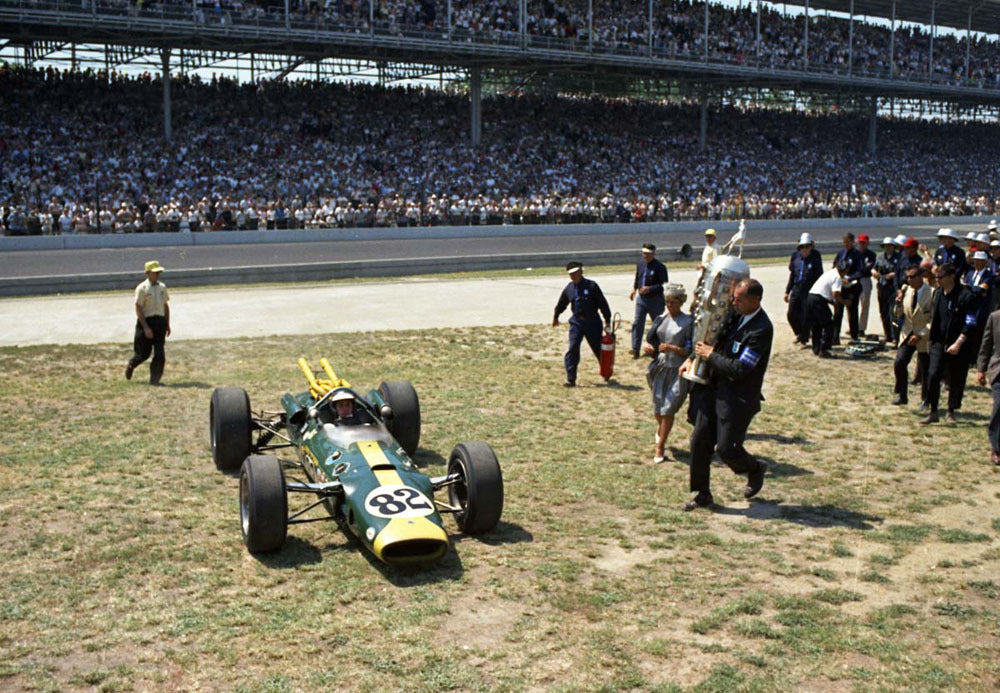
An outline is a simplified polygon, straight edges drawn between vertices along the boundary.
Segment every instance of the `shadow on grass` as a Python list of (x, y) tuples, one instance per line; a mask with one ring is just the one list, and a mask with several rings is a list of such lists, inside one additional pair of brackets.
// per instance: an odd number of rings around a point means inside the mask
[(626, 391), (637, 391), (647, 389), (637, 385), (626, 385), (619, 382), (614, 378), (612, 378), (603, 385), (606, 387), (617, 390)]
[[(286, 540), (281, 550), (273, 553), (261, 554), (252, 554), (255, 559), (269, 568), (282, 569), (294, 568), (303, 565), (320, 563), (323, 559), (323, 554), (318, 547), (297, 537), (289, 536)], [(348, 551), (348, 545), (330, 547), (334, 551)]]
[(419, 586), (447, 581), (456, 581), (460, 579), (465, 571), (458, 551), (453, 546), (440, 560), (424, 563), (418, 563), (410, 565), (390, 565), (382, 562), (369, 552), (358, 548), (372, 567), (382, 574), (384, 578), (394, 585), (400, 587), (406, 587)]
[(798, 435), (793, 436), (789, 436), (781, 434), (771, 433), (749, 433), (745, 439), (749, 441), (769, 441), (785, 445), (810, 445), (812, 442)]
[(882, 517), (845, 509), (827, 504), (818, 506), (796, 505), (783, 505), (778, 501), (752, 500), (747, 508), (733, 508), (716, 505), (712, 512), (724, 515), (740, 515), (757, 520), (784, 520), (805, 526), (819, 528), (843, 527), (854, 529), (871, 530), (875, 529), (874, 523), (882, 523)]
[(162, 383), (163, 387), (175, 389), (212, 389), (214, 386), (210, 384), (199, 381), (189, 381), (187, 382), (172, 382)]
[(439, 465), (446, 466), (448, 460), (436, 451), (423, 448), (418, 448), (411, 457), (416, 467), (423, 469), (431, 465)]
[[(760, 455), (756, 455), (757, 459), (767, 463), (768, 467), (769, 476), (780, 477), (791, 477), (809, 475), (813, 475), (814, 471), (789, 463), (779, 462), (769, 457)], [(671, 446), (668, 447), (672, 458), (678, 462), (690, 467), (690, 453), (687, 449)], [(717, 455), (713, 455), (712, 462), (713, 466), (718, 467), (727, 467)]]
[(528, 542), (533, 542), (533, 535), (518, 524), (500, 521), (492, 531), (479, 535), (470, 535), (463, 533), (455, 534), (452, 538), (454, 543), (460, 543), (466, 541), (475, 541), (494, 546), (498, 545)]

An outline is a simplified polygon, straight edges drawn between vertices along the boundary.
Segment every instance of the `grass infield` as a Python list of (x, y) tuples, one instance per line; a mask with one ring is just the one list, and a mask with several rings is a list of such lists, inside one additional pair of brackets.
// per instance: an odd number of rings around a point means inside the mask
[[(121, 377), (128, 348), (118, 345), (0, 348), (0, 407), (6, 425), (0, 462), (0, 691), (521, 691), (742, 691), (997, 690), (1000, 680), (1000, 471), (989, 464), (985, 425), (990, 400), (986, 389), (970, 386), (959, 424), (918, 428), (916, 409), (890, 407), (891, 359), (821, 361), (788, 348), (775, 352), (767, 378), (765, 407), (752, 424), (748, 447), (771, 465), (760, 500), (742, 500), (743, 479), (716, 465), (712, 473), (717, 511), (680, 512), (687, 494), (687, 424), (679, 421), (671, 438), (672, 462), (652, 466), (654, 426), (642, 362), (620, 361), (615, 382), (605, 387), (589, 354), (575, 391), (561, 387), (564, 329), (525, 327), (175, 342), (168, 345), (167, 388), (148, 388), (144, 365), (129, 383)], [(366, 388), (384, 379), (411, 379), (420, 394), (424, 425), (417, 462), (436, 475), (456, 441), (482, 439), (495, 446), (506, 478), (506, 506), (499, 530), (480, 539), (458, 536), (445, 560), (421, 570), (378, 565), (330, 522), (295, 526), (282, 553), (253, 558), (239, 538), (237, 479), (215, 471), (208, 448), (208, 404), (212, 386), (237, 384), (248, 389), (254, 409), (274, 408), (283, 391), (305, 389), (294, 360), (329, 356), (339, 374)]]

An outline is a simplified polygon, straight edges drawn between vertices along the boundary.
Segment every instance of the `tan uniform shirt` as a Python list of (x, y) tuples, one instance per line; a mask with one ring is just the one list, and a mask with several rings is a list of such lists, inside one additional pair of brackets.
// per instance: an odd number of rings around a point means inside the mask
[(143, 312), (145, 318), (156, 316), (166, 317), (166, 305), (169, 299), (167, 288), (160, 280), (154, 285), (147, 279), (137, 285), (135, 292), (135, 303), (141, 307)]
[(929, 350), (929, 339), (931, 316), (933, 301), (933, 288), (927, 284), (923, 284), (918, 291), (916, 305), (913, 301), (914, 289), (908, 285), (903, 288), (902, 303), (897, 306), (897, 314), (901, 314), (903, 318), (903, 323), (901, 331), (901, 338), (905, 338), (912, 333), (918, 335), (917, 352), (926, 354)]
[(715, 246), (706, 245), (703, 249), (701, 260), (701, 265), (706, 268), (715, 258), (718, 252)]

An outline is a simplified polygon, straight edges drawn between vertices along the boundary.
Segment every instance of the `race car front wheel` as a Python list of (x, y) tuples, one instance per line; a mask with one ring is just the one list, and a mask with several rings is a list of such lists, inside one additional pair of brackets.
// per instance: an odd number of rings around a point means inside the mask
[(213, 460), (220, 471), (237, 471), (251, 451), (251, 443), (252, 421), (249, 397), (244, 389), (237, 387), (223, 387), (214, 389), (210, 403), (210, 435)]
[(383, 399), (393, 409), (393, 417), (385, 423), (390, 432), (407, 453), (411, 455), (415, 452), (418, 446), (421, 432), (421, 419), (419, 401), (416, 391), (409, 381), (389, 381), (380, 383), (378, 391)]
[(253, 455), (246, 458), (242, 466), (240, 478), (240, 510), (242, 535), (248, 550), (252, 553), (276, 551), (282, 547), (287, 534), (287, 499), (283, 469), (277, 457), (266, 455)]
[(495, 527), (502, 513), (504, 493), (502, 476), (499, 463), (493, 449), (485, 442), (476, 441), (456, 444), (449, 459), (448, 474), (458, 474), (460, 480), (448, 487), (450, 504), (460, 509), (455, 515), (458, 526), (464, 533), (473, 534), (487, 532)]

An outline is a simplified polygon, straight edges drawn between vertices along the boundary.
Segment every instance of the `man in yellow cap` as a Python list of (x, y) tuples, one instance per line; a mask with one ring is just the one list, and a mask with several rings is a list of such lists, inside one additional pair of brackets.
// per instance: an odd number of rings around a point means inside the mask
[(145, 263), (145, 271), (146, 279), (135, 288), (135, 309), (137, 320), (134, 341), (134, 353), (125, 370), (125, 377), (130, 380), (136, 367), (148, 358), (152, 351), (153, 356), (150, 366), (150, 384), (159, 386), (165, 363), (165, 339), (170, 333), (170, 323), (169, 296), (166, 286), (158, 280), (164, 269), (157, 261), (153, 260)]

